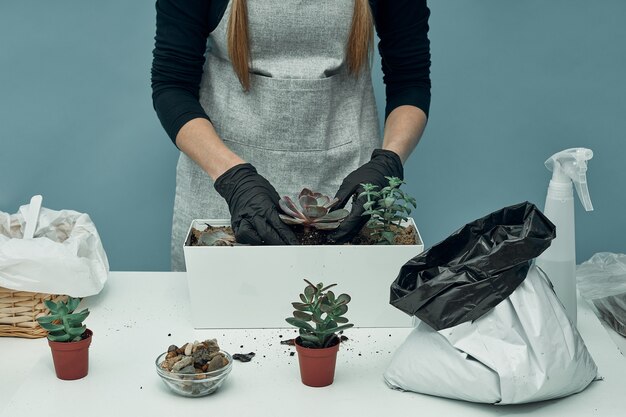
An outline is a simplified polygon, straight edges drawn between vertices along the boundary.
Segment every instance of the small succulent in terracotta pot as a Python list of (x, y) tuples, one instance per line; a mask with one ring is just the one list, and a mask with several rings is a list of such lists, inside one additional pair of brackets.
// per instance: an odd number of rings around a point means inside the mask
[(93, 333), (82, 323), (89, 314), (88, 308), (76, 313), (74, 312), (81, 299), (69, 297), (67, 301), (54, 302), (49, 300), (45, 300), (45, 305), (50, 311), (49, 315), (36, 318), (42, 328), (48, 331), (48, 342), (51, 349), (56, 373), (58, 378), (66, 380), (80, 379), (88, 374), (88, 349), (91, 343)]
[(300, 301), (291, 303), (295, 310), (292, 317), (287, 318), (286, 321), (299, 329), (299, 336), (295, 341), (298, 354), (302, 382), (306, 385), (320, 387), (332, 384), (333, 380), (337, 354), (340, 342), (338, 332), (353, 327), (344, 315), (349, 310), (347, 305), (351, 299), (348, 294), (341, 294), (337, 296), (329, 289), (337, 285), (335, 284), (325, 286), (321, 283), (314, 284), (305, 279), (307, 285), (300, 297)]

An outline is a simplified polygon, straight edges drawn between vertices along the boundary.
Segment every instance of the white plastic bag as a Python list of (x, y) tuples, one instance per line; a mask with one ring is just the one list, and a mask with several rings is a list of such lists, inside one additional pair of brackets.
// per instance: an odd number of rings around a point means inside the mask
[(88, 215), (70, 210), (57, 211), (41, 208), (38, 225), (33, 239), (22, 239), (24, 228), (24, 218), (30, 205), (21, 206), (17, 214), (0, 213), (0, 286), (13, 290), (68, 295), (75, 297), (83, 297), (100, 293), (108, 277), (109, 264), (99, 236), (95, 226)]
[(387, 385), (397, 389), (474, 402), (498, 404), (515, 404), (539, 401), (566, 396), (581, 391), (596, 378), (597, 368), (577, 330), (571, 325), (546, 276), (534, 265), (529, 271), (525, 279), (511, 295), (479, 319), (438, 331), (423, 322), (419, 323), (395, 354), (384, 376)]
[(626, 338), (626, 254), (621, 254), (602, 252), (595, 254), (587, 261), (578, 266), (576, 274), (579, 291), (584, 298), (591, 301), (598, 311), (600, 317), (616, 331)]

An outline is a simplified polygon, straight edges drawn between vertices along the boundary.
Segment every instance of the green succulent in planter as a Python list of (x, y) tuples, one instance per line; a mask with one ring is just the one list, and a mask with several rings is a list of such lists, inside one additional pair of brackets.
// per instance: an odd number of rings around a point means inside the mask
[(378, 186), (371, 184), (361, 184), (364, 191), (357, 198), (366, 197), (367, 199), (363, 206), (365, 210), (363, 214), (371, 216), (367, 224), (368, 228), (372, 231), (371, 234), (377, 240), (377, 244), (394, 244), (395, 234), (394, 230), (401, 226), (401, 222), (407, 220), (412, 210), (411, 207), (416, 208), (416, 200), (399, 188), (405, 182), (396, 177), (385, 177), (388, 181), (388, 186), (378, 190)]
[(42, 328), (48, 331), (48, 339), (53, 342), (73, 342), (80, 341), (83, 334), (86, 330), (86, 326), (81, 324), (89, 314), (88, 308), (74, 314), (74, 312), (80, 302), (80, 298), (75, 298), (69, 297), (66, 302), (60, 301), (56, 303), (50, 300), (45, 300), (45, 305), (50, 311), (50, 315), (37, 318), (38, 322)]
[(329, 289), (338, 284), (332, 284), (325, 287), (320, 282), (316, 285), (305, 279), (307, 285), (300, 297), (300, 302), (293, 302), (292, 305), (295, 309), (293, 316), (286, 319), (288, 323), (298, 328), (302, 346), (310, 348), (324, 348), (333, 344), (337, 332), (353, 327), (353, 324), (348, 324), (348, 320), (344, 315), (348, 310), (348, 304), (352, 298), (347, 294), (341, 294), (337, 296)]
[(280, 207), (285, 214), (279, 214), (279, 216), (284, 223), (291, 225), (301, 225), (306, 228), (314, 228), (320, 230), (332, 230), (338, 228), (342, 220), (349, 215), (349, 211), (345, 209), (340, 209), (332, 211), (329, 210), (340, 201), (336, 198), (333, 199), (318, 192), (314, 192), (307, 188), (305, 188), (299, 193), (297, 205), (289, 196), (284, 196), (279, 202)]

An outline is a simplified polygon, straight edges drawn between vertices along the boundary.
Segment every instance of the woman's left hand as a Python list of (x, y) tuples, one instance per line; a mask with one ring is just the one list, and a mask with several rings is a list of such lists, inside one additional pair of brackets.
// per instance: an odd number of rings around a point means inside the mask
[[(403, 180), (403, 167), (401, 159), (395, 152), (389, 150), (377, 149), (372, 154), (370, 161), (358, 168), (347, 176), (342, 183), (335, 197), (339, 199), (339, 203), (335, 207), (335, 209), (343, 208), (354, 194), (359, 194), (363, 191), (362, 184), (367, 183), (374, 184), (381, 188), (387, 185), (389, 181), (384, 177), (397, 177)], [(344, 243), (350, 241), (362, 228), (368, 220), (368, 216), (363, 216), (365, 198), (359, 198), (354, 201), (352, 207), (351, 212), (342, 222), (338, 229), (329, 235), (329, 239), (336, 243)]]

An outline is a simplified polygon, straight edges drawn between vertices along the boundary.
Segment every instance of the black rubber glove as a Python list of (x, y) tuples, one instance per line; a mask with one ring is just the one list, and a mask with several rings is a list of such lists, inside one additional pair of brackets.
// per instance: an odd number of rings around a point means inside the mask
[(279, 219), (278, 212), (279, 196), (275, 189), (264, 177), (257, 173), (256, 169), (250, 163), (245, 163), (233, 167), (216, 179), (215, 188), (228, 204), (231, 215), (231, 223), (237, 242), (246, 244), (259, 245), (263, 244), (276, 245), (298, 244), (297, 238), (291, 229)]
[[(361, 184), (366, 183), (370, 183), (378, 186), (381, 188), (388, 185), (388, 180), (384, 177), (397, 177), (403, 180), (403, 166), (400, 158), (395, 152), (387, 150), (378, 149), (373, 151), (370, 161), (360, 167), (351, 173), (345, 178), (336, 195), (340, 202), (335, 207), (335, 209), (344, 207), (353, 195), (357, 195), (364, 191)], [(329, 236), (330, 240), (336, 243), (344, 243), (349, 241), (358, 234), (368, 220), (370, 216), (363, 216), (364, 209), (363, 204), (368, 200), (364, 197), (354, 201), (350, 214), (342, 222), (338, 229)]]

